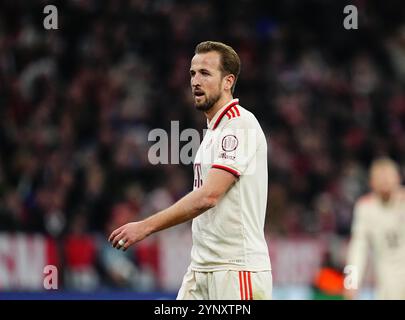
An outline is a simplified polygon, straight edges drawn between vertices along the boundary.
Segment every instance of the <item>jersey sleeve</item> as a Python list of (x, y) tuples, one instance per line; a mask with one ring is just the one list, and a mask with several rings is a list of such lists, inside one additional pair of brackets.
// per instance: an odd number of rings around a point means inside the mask
[(218, 144), (215, 149), (214, 160), (212, 166), (212, 168), (222, 169), (231, 173), (237, 177), (246, 174), (255, 169), (254, 163), (255, 165), (256, 154), (258, 147), (258, 134), (257, 129), (246, 121), (240, 118), (230, 120), (219, 134)]

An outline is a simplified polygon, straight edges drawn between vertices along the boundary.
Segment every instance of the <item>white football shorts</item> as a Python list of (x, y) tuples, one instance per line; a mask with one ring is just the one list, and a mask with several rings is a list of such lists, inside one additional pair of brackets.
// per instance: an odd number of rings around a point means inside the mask
[(244, 271), (234, 271), (228, 270), (208, 272), (202, 272), (194, 271), (189, 267), (185, 275), (180, 289), (177, 296), (177, 300), (268, 300), (272, 299), (272, 276), (271, 271), (256, 272)]

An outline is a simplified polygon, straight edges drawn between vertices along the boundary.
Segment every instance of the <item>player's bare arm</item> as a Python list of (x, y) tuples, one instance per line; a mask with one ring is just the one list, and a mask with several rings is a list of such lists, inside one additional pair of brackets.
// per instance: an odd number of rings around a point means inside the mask
[(218, 202), (234, 183), (237, 178), (229, 172), (219, 169), (212, 168), (209, 172), (207, 179), (203, 186), (191, 192), (182, 198), (170, 207), (155, 214), (142, 221), (129, 223), (122, 226), (112, 232), (108, 240), (111, 242), (113, 247), (120, 249), (121, 247), (119, 243), (121, 239), (125, 243), (122, 247), (124, 251), (134, 244), (142, 240), (148, 236), (154, 233), (182, 223), (191, 220), (211, 208), (216, 206)]

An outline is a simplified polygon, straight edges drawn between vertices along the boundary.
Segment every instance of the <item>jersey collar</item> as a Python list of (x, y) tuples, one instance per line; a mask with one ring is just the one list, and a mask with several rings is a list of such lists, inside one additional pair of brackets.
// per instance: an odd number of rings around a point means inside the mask
[(228, 102), (227, 104), (217, 111), (217, 112), (211, 120), (209, 122), (207, 118), (207, 127), (212, 130), (215, 130), (218, 126), (222, 119), (229, 110), (234, 106), (238, 104), (239, 100), (240, 99), (236, 98)]

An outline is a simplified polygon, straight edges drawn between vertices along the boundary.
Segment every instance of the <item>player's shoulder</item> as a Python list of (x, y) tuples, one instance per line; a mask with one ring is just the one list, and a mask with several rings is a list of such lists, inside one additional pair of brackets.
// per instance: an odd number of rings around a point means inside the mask
[(359, 198), (356, 203), (357, 206), (366, 206), (374, 204), (376, 200), (376, 196), (372, 193), (371, 192), (366, 194), (359, 197)]
[(256, 118), (253, 113), (241, 106), (241, 105), (238, 104), (229, 109), (225, 116), (226, 120), (225, 126), (227, 127), (250, 128), (260, 126)]
[(398, 192), (398, 197), (400, 201), (405, 201), (405, 187), (401, 187)]

